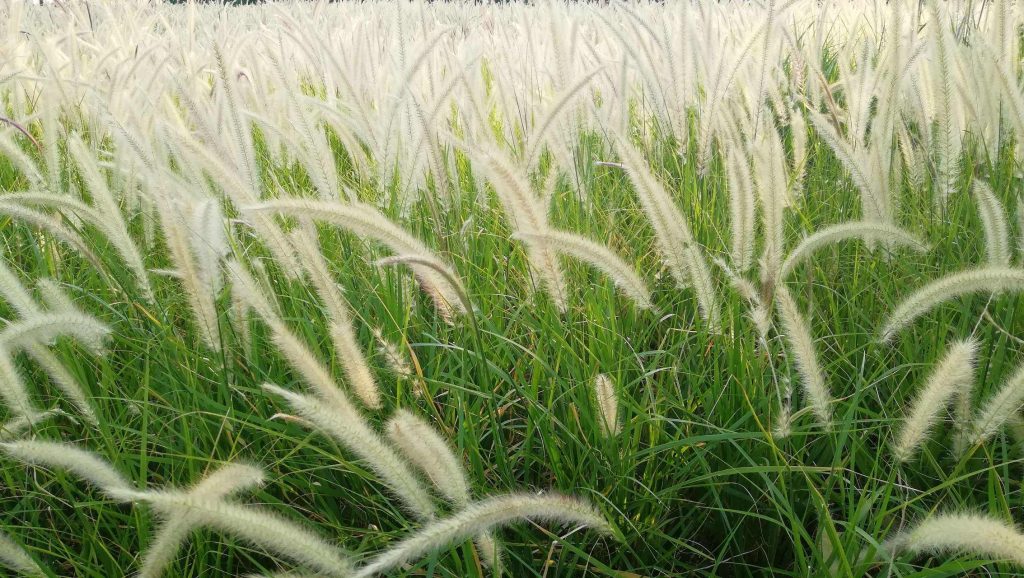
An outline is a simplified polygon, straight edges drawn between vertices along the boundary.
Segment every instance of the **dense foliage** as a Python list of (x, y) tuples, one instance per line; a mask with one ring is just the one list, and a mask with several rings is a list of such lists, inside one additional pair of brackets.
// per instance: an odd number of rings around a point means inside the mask
[(1024, 212), (1020, 200), (1024, 95), (1020, 83), (1020, 7), (1009, 0), (985, 2), (546, 2), (492, 6), (450, 2), (271, 3), (257, 6), (70, 0), (45, 6), (0, 0), (0, 472), (0, 572), (48, 576), (402, 576), (950, 575), (1024, 568), (1021, 478), (1024, 390)]

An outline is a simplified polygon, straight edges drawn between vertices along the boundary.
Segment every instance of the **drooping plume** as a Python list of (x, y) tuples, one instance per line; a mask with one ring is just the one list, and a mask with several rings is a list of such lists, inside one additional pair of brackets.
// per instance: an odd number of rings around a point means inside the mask
[(908, 326), (916, 319), (947, 300), (974, 293), (987, 292), (1020, 291), (1024, 290), (1024, 269), (1001, 267), (984, 267), (951, 274), (934, 281), (917, 290), (901, 302), (890, 315), (880, 331), (881, 339), (887, 341), (893, 338), (897, 332)]
[(779, 286), (776, 294), (777, 308), (782, 327), (802, 383), (805, 396), (820, 424), (827, 429), (832, 426), (832, 396), (825, 382), (825, 377), (818, 360), (809, 323), (799, 311), (786, 286)]
[[(954, 397), (969, 401), (973, 380), (973, 366), (979, 344), (972, 339), (953, 344), (933, 370), (921, 391), (906, 413), (903, 423), (893, 447), (893, 453), (899, 461), (908, 461), (920, 447), (942, 412)], [(958, 415), (958, 420), (966, 419), (970, 416)]]

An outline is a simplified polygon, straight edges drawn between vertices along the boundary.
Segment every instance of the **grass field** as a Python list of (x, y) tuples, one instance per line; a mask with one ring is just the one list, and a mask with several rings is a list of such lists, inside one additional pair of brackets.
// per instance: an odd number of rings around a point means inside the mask
[[(1024, 220), (1017, 136), (1024, 127), (1024, 96), (1019, 85), (1019, 7), (1008, 0), (939, 4), (779, 2), (581, 5), (279, 4), (251, 7), (74, 2), (42, 6), (0, 3), (0, 273), (0, 419), (6, 422), (0, 470), (0, 575), (79, 576), (361, 576), (412, 535), (430, 542), (421, 554), (400, 556), (383, 575), (456, 577), (494, 575), (482, 536), (493, 530), (506, 576), (901, 576), (1012, 575), (1024, 565), (1022, 466)], [(455, 455), (390, 436), (401, 409), (434, 428)], [(951, 275), (947, 289), (884, 340), (884, 327), (914, 292)], [(325, 408), (322, 419), (263, 386), (271, 383)], [(509, 493), (523, 504), (506, 507), (508, 526), (482, 500)], [(812, 251), (793, 253), (807, 237), (852, 222)], [(470, 500), (453, 488), (453, 462), (465, 469)], [(122, 481), (64, 444), (71, 444), (109, 462)], [(615, 394), (600, 404), (593, 384), (609, 379)], [(434, 500), (417, 510), (405, 483)], [(910, 446), (899, 441), (914, 426), (928, 431)], [(208, 476), (221, 486), (180, 494)], [(529, 504), (552, 494), (577, 498)]]

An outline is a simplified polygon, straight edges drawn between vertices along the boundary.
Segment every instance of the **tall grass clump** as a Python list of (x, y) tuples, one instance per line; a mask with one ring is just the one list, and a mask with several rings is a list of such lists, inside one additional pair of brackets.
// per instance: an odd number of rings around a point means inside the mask
[(443, 576), (447, 577), (1009, 575), (1021, 572), (1019, 475), (1024, 441), (1024, 212), (1021, 208), (1024, 100), (1019, 2), (806, 1), (460, 2), (165, 3), (0, 1), (0, 576)]

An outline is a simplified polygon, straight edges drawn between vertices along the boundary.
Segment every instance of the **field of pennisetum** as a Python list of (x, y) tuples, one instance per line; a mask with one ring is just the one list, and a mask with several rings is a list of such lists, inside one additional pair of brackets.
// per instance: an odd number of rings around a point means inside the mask
[(117, 0), (61, 0), (44, 6), (0, 1), (0, 577), (424, 577), (899, 576), (1012, 575), (1024, 570), (1024, 284), (1024, 89), (1021, 63), (1024, 11), (1012, 0), (829, 2), (798, 0), (571, 3), (284, 2), (250, 6)]

